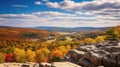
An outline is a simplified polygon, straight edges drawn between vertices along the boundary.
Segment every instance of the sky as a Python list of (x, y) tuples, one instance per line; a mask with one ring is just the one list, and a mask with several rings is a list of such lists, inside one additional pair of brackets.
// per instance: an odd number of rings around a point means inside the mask
[(47, 26), (64, 27), (105, 27), (116, 26), (120, 25), (120, 0), (0, 0), (0, 26), (6, 26), (23, 27), (30, 27), (43, 26)]

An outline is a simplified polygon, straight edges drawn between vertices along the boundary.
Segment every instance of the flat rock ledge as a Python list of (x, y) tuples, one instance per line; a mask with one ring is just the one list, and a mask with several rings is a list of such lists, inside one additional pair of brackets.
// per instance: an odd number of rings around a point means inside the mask
[(83, 67), (120, 67), (120, 41), (108, 41), (110, 42), (105, 42), (93, 44), (87, 45), (81, 45), (76, 49), (70, 50), (64, 58), (64, 61), (69, 61), (73, 63), (77, 64)]
[(40, 64), (31, 62), (27, 63), (4, 63), (0, 64), (0, 67), (83, 67), (81, 66), (80, 66), (76, 64), (69, 62), (54, 62), (50, 63), (42, 62)]
[(1, 62), (0, 67), (39, 67), (39, 64), (31, 62), (23, 63), (17, 63), (13, 62), (15, 63), (11, 62), (13, 63), (2, 63)]

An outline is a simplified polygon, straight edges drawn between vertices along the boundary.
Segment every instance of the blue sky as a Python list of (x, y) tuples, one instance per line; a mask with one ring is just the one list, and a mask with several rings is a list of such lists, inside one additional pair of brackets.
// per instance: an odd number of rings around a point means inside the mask
[(8, 26), (23, 27), (27, 27), (44, 26), (49, 26), (66, 27), (102, 27), (115, 26), (120, 25), (120, 1), (118, 0), (1, 0), (0, 5), (0, 26)]
[[(16, 14), (23, 13), (29, 13), (43, 11), (63, 11), (63, 10), (51, 8), (47, 8), (49, 7), (44, 4), (49, 1), (52, 2), (60, 2), (65, 0), (1, 0), (0, 5), (0, 14), (12, 13)], [(93, 1), (91, 0), (73, 0), (76, 2), (90, 1)], [(20, 6), (16, 7), (11, 5), (23, 5), (23, 7), (18, 7)], [(39, 2), (42, 4), (39, 5), (35, 4), (35, 2)]]

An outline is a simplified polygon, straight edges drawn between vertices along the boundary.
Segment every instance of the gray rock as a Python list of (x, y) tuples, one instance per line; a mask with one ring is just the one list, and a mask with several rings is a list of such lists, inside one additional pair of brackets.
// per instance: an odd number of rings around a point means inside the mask
[(120, 42), (116, 41), (111, 41), (113, 42), (108, 42), (98, 43), (91, 45), (84, 45), (80, 46), (76, 49), (74, 49), (68, 52), (67, 56), (66, 54), (67, 61), (70, 61), (77, 64), (81, 65), (83, 67), (99, 67), (97, 66), (101, 67), (99, 66), (106, 67), (120, 67), (120, 46), (117, 44)]
[(87, 59), (83, 58), (82, 57), (79, 61), (79, 65), (81, 65), (83, 67), (97, 67)]
[(108, 67), (117, 67), (117, 64), (115, 60), (111, 60), (111, 59), (105, 57), (103, 60), (103, 66)]

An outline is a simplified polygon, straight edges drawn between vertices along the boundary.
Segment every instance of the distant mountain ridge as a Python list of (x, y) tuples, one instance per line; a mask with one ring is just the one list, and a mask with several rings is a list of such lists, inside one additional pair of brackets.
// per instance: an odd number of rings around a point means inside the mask
[(42, 26), (39, 26), (34, 28), (41, 29), (51, 31), (56, 31), (69, 32), (76, 32), (85, 31), (98, 30), (102, 30), (102, 31), (107, 29), (111, 27), (102, 27), (98, 28), (92, 27), (76, 27), (72, 28), (64, 27), (50, 27), (44, 26), (46, 27)]

